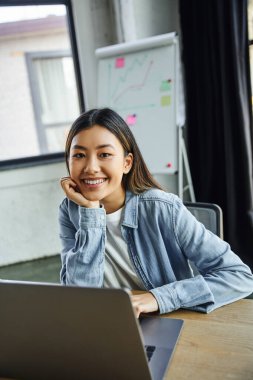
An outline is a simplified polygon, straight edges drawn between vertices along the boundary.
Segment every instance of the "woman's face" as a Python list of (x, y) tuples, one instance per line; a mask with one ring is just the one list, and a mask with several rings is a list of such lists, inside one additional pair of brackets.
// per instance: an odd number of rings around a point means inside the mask
[(71, 177), (77, 185), (79, 190), (84, 197), (91, 201), (99, 200), (104, 206), (108, 213), (113, 212), (123, 206), (125, 198), (125, 191), (122, 185), (122, 179), (123, 175), (129, 172), (132, 166), (133, 158), (132, 154), (125, 156), (123, 148), (120, 142), (115, 135), (105, 128), (98, 125), (95, 125), (88, 129), (81, 131), (73, 138), (70, 149), (69, 160), (69, 168)]

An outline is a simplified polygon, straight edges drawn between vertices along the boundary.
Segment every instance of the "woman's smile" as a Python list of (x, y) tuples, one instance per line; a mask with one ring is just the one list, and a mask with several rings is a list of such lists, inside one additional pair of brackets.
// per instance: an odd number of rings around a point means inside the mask
[(100, 178), (92, 179), (88, 178), (90, 179), (81, 179), (81, 183), (87, 188), (94, 189), (100, 188), (102, 184), (104, 184), (107, 180), (107, 178)]

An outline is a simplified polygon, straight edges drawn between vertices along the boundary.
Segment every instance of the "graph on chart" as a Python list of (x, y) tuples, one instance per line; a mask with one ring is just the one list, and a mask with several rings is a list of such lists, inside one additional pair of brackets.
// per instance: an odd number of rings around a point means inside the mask
[(103, 79), (104, 91), (99, 93), (100, 98), (99, 101), (120, 112), (126, 112), (130, 110), (135, 111), (142, 109), (149, 109), (167, 107), (171, 106), (173, 99), (173, 83), (172, 78), (174, 77), (173, 66), (167, 62), (166, 67), (160, 59), (160, 49), (159, 48), (147, 52), (132, 54), (127, 54), (105, 60), (101, 62), (100, 69), (103, 73)]

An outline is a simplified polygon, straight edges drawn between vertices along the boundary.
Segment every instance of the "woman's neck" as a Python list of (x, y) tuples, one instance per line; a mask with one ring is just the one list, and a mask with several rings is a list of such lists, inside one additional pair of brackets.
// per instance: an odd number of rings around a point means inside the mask
[(101, 200), (101, 202), (103, 205), (105, 209), (107, 214), (110, 214), (118, 210), (123, 207), (125, 203), (125, 199), (126, 193), (124, 189), (123, 188), (121, 193), (120, 191), (120, 195), (117, 191), (117, 195), (112, 194), (108, 197), (105, 199)]

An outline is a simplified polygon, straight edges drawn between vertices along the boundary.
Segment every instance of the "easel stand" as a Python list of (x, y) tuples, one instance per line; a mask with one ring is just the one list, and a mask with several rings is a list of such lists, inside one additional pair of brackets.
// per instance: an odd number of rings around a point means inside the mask
[[(178, 138), (179, 148), (178, 153), (179, 151), (179, 163), (178, 165), (179, 169), (178, 174), (178, 194), (179, 196), (183, 201), (184, 197), (184, 193), (189, 190), (190, 200), (190, 201), (194, 202), (196, 201), (193, 187), (191, 175), (190, 170), (187, 153), (184, 139), (183, 134), (183, 127), (178, 127)], [(185, 177), (187, 182), (184, 187), (184, 181)]]

